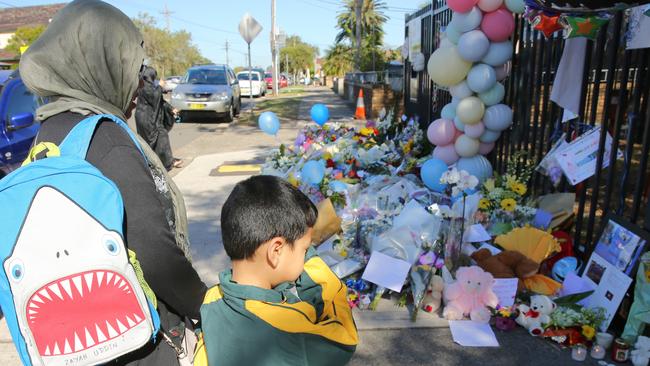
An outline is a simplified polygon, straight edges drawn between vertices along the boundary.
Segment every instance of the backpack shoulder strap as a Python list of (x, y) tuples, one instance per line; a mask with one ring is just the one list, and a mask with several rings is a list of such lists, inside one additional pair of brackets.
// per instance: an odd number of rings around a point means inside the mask
[(78, 123), (68, 134), (60, 145), (61, 156), (76, 157), (80, 159), (85, 159), (94, 133), (99, 123), (108, 120), (112, 121), (122, 128), (129, 136), (144, 158), (147, 160), (145, 155), (137, 138), (127, 124), (115, 116), (106, 114), (90, 116)]

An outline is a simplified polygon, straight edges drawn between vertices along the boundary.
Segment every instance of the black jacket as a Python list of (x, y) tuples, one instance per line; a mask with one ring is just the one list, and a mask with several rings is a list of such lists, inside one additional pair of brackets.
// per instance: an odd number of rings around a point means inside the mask
[(150, 146), (160, 158), (164, 166), (169, 170), (173, 163), (173, 157), (167, 131), (173, 126), (173, 107), (163, 99), (163, 92), (160, 86), (147, 82), (143, 86), (138, 93), (137, 106), (135, 112), (135, 117), (137, 132)]
[[(159, 301), (165, 304), (160, 307), (162, 327), (169, 326), (166, 321), (170, 316), (166, 311), (193, 319), (199, 319), (201, 305), (207, 288), (181, 250), (176, 246), (174, 234), (170, 228), (164, 210), (168, 203), (163, 201), (165, 198), (157, 192), (152, 175), (141, 154), (125, 131), (113, 122), (102, 122), (98, 127), (91, 142), (86, 159), (117, 185), (123, 198), (125, 209), (125, 221), (124, 232), (126, 245), (135, 252), (140, 263), (146, 280), (156, 295)], [(85, 118), (81, 115), (74, 113), (63, 113), (52, 117), (43, 122), (36, 142), (51, 142), (59, 145), (72, 128)], [(179, 363), (166, 357), (162, 364), (158, 350), (175, 356), (170, 347), (163, 344), (142, 353), (142, 358), (155, 357), (149, 362), (138, 362), (138, 364), (174, 365)]]

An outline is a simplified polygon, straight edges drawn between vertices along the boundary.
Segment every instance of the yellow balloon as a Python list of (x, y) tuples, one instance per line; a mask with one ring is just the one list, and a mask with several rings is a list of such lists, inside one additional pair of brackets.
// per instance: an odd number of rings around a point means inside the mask
[(431, 56), (428, 62), (427, 69), (432, 81), (439, 85), (448, 87), (460, 83), (467, 75), (472, 66), (472, 63), (465, 60), (459, 54), (456, 46), (452, 47), (438, 48)]
[(483, 102), (478, 97), (473, 96), (462, 99), (458, 105), (456, 110), (456, 114), (460, 121), (467, 125), (472, 125), (476, 124), (481, 121), (485, 112), (485, 106)]

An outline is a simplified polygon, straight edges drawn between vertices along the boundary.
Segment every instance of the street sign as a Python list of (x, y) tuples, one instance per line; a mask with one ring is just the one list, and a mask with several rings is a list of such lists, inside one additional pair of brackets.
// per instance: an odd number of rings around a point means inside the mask
[(254, 19), (250, 14), (246, 13), (240, 22), (239, 27), (239, 32), (243, 38), (246, 42), (246, 43), (250, 44), (262, 30), (261, 24)]

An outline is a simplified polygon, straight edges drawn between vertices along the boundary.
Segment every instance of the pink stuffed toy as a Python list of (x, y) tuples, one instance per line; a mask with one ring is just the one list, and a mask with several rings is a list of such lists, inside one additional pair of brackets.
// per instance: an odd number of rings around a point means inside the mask
[(486, 306), (495, 308), (498, 303), (498, 299), (492, 290), (494, 279), (492, 275), (477, 266), (461, 267), (457, 270), (456, 276), (457, 281), (445, 287), (444, 295), (447, 305), (443, 312), (443, 316), (449, 320), (459, 320), (468, 315), (471, 320), (485, 323), (489, 322), (491, 315)]

